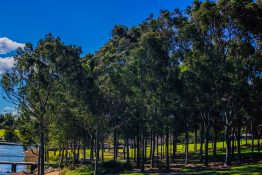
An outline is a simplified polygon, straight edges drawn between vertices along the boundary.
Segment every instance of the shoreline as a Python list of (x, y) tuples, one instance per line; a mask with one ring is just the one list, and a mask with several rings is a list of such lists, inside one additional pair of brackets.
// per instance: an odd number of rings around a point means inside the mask
[(20, 146), (24, 146), (20, 143), (16, 143), (8, 142), (0, 142), (0, 145), (7, 145)]

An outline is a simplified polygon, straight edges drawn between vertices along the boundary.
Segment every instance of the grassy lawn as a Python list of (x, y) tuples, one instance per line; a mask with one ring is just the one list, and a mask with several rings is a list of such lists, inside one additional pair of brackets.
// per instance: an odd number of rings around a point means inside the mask
[[(225, 142), (223, 148), (223, 142), (217, 142), (217, 154), (223, 156), (221, 155), (225, 155)], [(105, 149), (104, 152), (104, 159), (107, 160), (112, 160), (113, 158), (113, 149), (107, 150), (109, 149)], [(241, 150), (242, 153), (249, 153), (251, 152), (249, 148), (245, 145), (247, 143), (243, 140), (240, 142), (242, 143)], [(184, 154), (185, 150), (185, 145), (181, 144), (177, 144), (177, 154)], [(52, 151), (49, 152), (49, 157), (51, 161), (59, 161), (58, 150), (56, 156), (54, 156), (54, 152)], [(119, 160), (123, 160), (123, 149), (118, 149), (118, 158)], [(194, 152), (194, 144), (189, 144), (189, 152), (193, 154)], [(134, 149), (131, 148), (129, 151), (131, 160), (134, 156)], [(90, 149), (86, 149), (86, 158), (89, 158), (90, 156)], [(150, 151), (150, 147), (147, 147), (147, 157), (149, 160)], [(73, 153), (72, 149), (68, 151), (69, 157), (72, 157)], [(212, 143), (209, 144), (210, 152), (209, 150), (211, 156), (212, 154)], [(80, 149), (80, 158), (83, 158), (83, 151), (84, 150)], [(256, 149), (257, 140), (254, 140), (255, 147), (254, 152), (258, 151)], [(159, 145), (158, 152), (160, 156), (161, 150), (161, 146)], [(200, 148), (200, 144), (197, 144), (197, 150), (199, 151)], [(248, 145), (250, 146), (251, 144), (251, 140), (248, 140)], [(163, 151), (165, 150), (165, 146), (163, 145), (162, 147)], [(170, 145), (170, 150), (172, 150), (173, 145)], [(100, 149), (100, 154), (101, 156), (102, 152)], [(262, 145), (262, 141), (260, 144)], [(237, 151), (237, 149), (234, 150)]]
[[(213, 160), (212, 151), (212, 144), (210, 144), (210, 153), (209, 151), (210, 159), (210, 166), (208, 167), (203, 166), (203, 164), (199, 164), (199, 153), (194, 151), (194, 144), (189, 144), (190, 155), (189, 158), (191, 164), (184, 166), (184, 145), (178, 144), (177, 148), (176, 164), (171, 164), (171, 169), (174, 171), (170, 173), (160, 173), (161, 174), (204, 174), (202, 175), (209, 174), (237, 174), (250, 175), (248, 174), (255, 175), (262, 175), (262, 164), (255, 163), (251, 164), (246, 163), (242, 165), (235, 165), (227, 168), (223, 167), (223, 163), (225, 155), (225, 151), (223, 148), (223, 142), (218, 142), (217, 147), (217, 157)], [(84, 166), (83, 166), (75, 170), (64, 169), (63, 174), (65, 175), (88, 175), (93, 173)], [(250, 147), (251, 141), (248, 141), (248, 146), (245, 145), (245, 141), (242, 141), (242, 146), (241, 150), (242, 154), (242, 157), (245, 162), (250, 160), (250, 155), (251, 151)], [(113, 159), (113, 149), (111, 149), (109, 153), (107, 148), (104, 153), (106, 161)], [(123, 149), (118, 150), (119, 154), (118, 158), (119, 160), (123, 159)], [(50, 158), (54, 160), (59, 160), (58, 156), (54, 156), (52, 151), (50, 151)], [(151, 173), (127, 173), (133, 175), (142, 175), (153, 174)], [(132, 160), (134, 150), (130, 148), (130, 155)], [(88, 148), (86, 157), (89, 158), (90, 154), (90, 150)], [(149, 158), (150, 147), (147, 148), (148, 158)], [(81, 149), (80, 151), (80, 157), (83, 157)], [(257, 153), (256, 147), (255, 145), (254, 153)], [(144, 167), (149, 167), (148, 162)], [(72, 157), (72, 150), (69, 151)], [(198, 151), (200, 147), (198, 143)], [(256, 159), (261, 161), (261, 158)], [(160, 153), (160, 146), (159, 148), (159, 155)], [(256, 140), (254, 144), (257, 144)], [(158, 173), (153, 173), (154, 174), (160, 174)], [(164, 145), (163, 148), (164, 151)]]
[(3, 138), (4, 136), (5, 130), (4, 129), (0, 129), (0, 138)]
[[(143, 175), (158, 174), (162, 175), (167, 174), (184, 174), (184, 175), (188, 174), (215, 175), (261, 175), (262, 173), (262, 164), (253, 164), (255, 165), (250, 165), (234, 166), (230, 168), (215, 168), (195, 167), (190, 167), (182, 168), (173, 172), (167, 173), (120, 173), (120, 175)], [(86, 171), (86, 169), (85, 167), (81, 167), (75, 170), (70, 170), (68, 169), (64, 170), (62, 174), (67, 175), (89, 175), (93, 173), (90, 171)]]

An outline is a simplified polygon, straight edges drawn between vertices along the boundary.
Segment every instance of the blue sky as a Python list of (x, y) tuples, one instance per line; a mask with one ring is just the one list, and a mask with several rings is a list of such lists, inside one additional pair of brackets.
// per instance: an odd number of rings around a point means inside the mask
[[(18, 46), (22, 46), (23, 43), (29, 42), (36, 44), (46, 34), (50, 32), (55, 36), (59, 36), (65, 43), (81, 46), (84, 54), (88, 53), (92, 53), (96, 51), (110, 38), (111, 30), (116, 24), (120, 24), (128, 26), (133, 26), (140, 23), (152, 13), (158, 16), (160, 9), (165, 9), (172, 10), (176, 8), (184, 9), (188, 5), (192, 4), (192, 0), (7, 0), (0, 3), (1, 16), (0, 39), (0, 72), (7, 70), (11, 63), (10, 53), (4, 53), (3, 48), (1, 54), (1, 45), (6, 44), (8, 42), (9, 51)], [(13, 105), (5, 101), (2, 97), (3, 92), (0, 89), (0, 113), (7, 112), (11, 112), (15, 109)]]

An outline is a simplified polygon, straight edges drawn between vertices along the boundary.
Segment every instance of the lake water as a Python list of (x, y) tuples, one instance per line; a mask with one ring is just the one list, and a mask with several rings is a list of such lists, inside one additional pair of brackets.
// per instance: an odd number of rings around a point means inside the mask
[[(24, 150), (22, 146), (10, 145), (0, 145), (0, 161), (6, 161), (23, 162), (24, 160)], [(11, 165), (0, 165), (0, 175), (9, 174), (11, 170)], [(18, 165), (17, 168), (17, 172), (22, 171), (26, 169), (26, 167), (22, 165)]]

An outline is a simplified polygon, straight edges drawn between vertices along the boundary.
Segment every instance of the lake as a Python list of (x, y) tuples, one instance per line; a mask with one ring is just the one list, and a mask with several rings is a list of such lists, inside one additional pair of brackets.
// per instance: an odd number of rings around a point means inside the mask
[[(24, 160), (24, 148), (22, 146), (12, 145), (1, 145), (0, 143), (0, 161), (8, 161), (23, 162)], [(6, 174), (10, 174), (8, 172), (12, 171), (11, 170), (11, 165), (0, 165), (0, 175)], [(17, 168), (17, 172), (22, 171), (26, 169), (26, 167), (22, 165), (18, 165)]]

